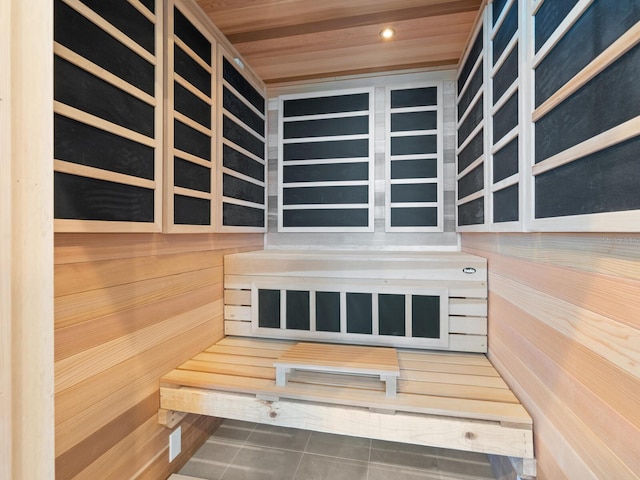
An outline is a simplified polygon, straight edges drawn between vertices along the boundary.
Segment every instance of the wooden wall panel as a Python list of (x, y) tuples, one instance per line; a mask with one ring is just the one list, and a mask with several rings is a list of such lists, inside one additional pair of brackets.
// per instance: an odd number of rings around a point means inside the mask
[(176, 471), (217, 425), (217, 420), (190, 415), (182, 421), (182, 454), (172, 463), (168, 462), (168, 431), (157, 423), (159, 378), (223, 336), (223, 280), (222, 261), (225, 254), (260, 249), (263, 245), (263, 234), (230, 235), (218, 234), (181, 235), (141, 234), (122, 235), (104, 234), (56, 234), (54, 251), (55, 371), (56, 478), (163, 478)]
[(472, 234), (462, 235), (463, 251), (488, 258), (489, 273), (489, 358), (534, 418), (536, 453), (539, 479), (584, 478), (639, 478), (640, 466), (636, 442), (629, 440), (640, 436), (640, 326), (637, 313), (640, 276), (634, 267), (640, 262), (640, 234)]
[(53, 154), (53, 117), (50, 112), (53, 101), (53, 63), (50, 53), (53, 47), (53, 2), (46, 0), (30, 2), (8, 0), (0, 2), (0, 151), (0, 479), (19, 480), (53, 478), (54, 463), (53, 452), (54, 433), (53, 416), (53, 366), (51, 362), (53, 351), (53, 283), (52, 278), (53, 244), (53, 173), (50, 165)]

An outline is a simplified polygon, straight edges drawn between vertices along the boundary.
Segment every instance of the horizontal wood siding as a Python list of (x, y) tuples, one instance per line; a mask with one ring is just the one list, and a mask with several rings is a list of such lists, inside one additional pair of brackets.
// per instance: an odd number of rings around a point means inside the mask
[(56, 478), (164, 478), (186, 461), (217, 425), (218, 419), (189, 415), (182, 422), (182, 454), (172, 463), (168, 463), (168, 436), (171, 431), (158, 425), (159, 378), (223, 336), (223, 258), (225, 254), (263, 248), (262, 234), (231, 235), (215, 234), (185, 235), (137, 234), (56, 234), (55, 239), (54, 289), (55, 293), (55, 370)]
[(489, 275), (489, 358), (534, 419), (538, 479), (639, 479), (640, 461), (636, 439), (640, 437), (640, 319), (638, 301), (640, 290), (640, 235), (633, 234), (463, 234), (462, 240), (463, 251), (488, 258)]

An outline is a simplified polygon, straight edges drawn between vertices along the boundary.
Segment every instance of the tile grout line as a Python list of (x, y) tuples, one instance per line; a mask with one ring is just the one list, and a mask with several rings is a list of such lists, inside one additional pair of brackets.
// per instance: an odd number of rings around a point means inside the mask
[(300, 458), (292, 479), (295, 480), (304, 456), (308, 447), (311, 437), (313, 433), (312, 431), (309, 431), (309, 435), (306, 442), (304, 449), (302, 450)]
[(255, 430), (257, 427), (257, 423), (256, 423), (251, 431), (244, 441), (243, 441), (238, 450), (231, 460), (229, 462), (227, 466), (222, 474), (219, 478), (223, 478), (226, 473), (233, 462), (237, 457), (246, 444), (250, 436)]

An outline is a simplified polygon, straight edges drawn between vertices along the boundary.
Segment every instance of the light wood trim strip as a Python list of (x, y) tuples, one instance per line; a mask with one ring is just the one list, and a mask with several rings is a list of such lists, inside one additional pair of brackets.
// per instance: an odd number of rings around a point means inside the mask
[[(250, 109), (263, 120), (266, 118), (266, 113), (261, 112), (250, 102), (231, 85), (228, 81), (223, 79), (223, 86), (225, 87), (246, 105)], [(262, 95), (263, 95), (263, 91), (259, 89), (255, 89)], [(269, 108), (265, 108), (265, 112), (267, 112)], [(337, 118), (330, 116), (326, 118)], [(288, 119), (283, 118), (283, 121), (286, 121)], [(346, 116), (354, 116), (353, 114)]]
[(54, 45), (54, 53), (60, 57), (70, 62), (101, 79), (141, 100), (150, 105), (156, 107), (156, 99), (152, 96), (118, 77), (107, 70), (97, 65), (62, 45), (56, 42)]
[[(178, 37), (174, 35), (173, 39), (175, 44), (179, 47), (197, 63), (211, 75), (213, 75), (213, 68), (209, 65), (185, 43)], [(214, 45), (212, 45), (212, 49), (215, 50)]]
[(471, 141), (473, 141), (478, 134), (480, 130), (482, 130), (485, 126), (485, 121), (484, 117), (468, 136), (464, 141), (456, 150), (456, 154), (458, 154), (466, 148)]
[(467, 107), (463, 113), (457, 121), (457, 129), (464, 122), (469, 115), (473, 108), (479, 100), (484, 95), (484, 89), (481, 87), (476, 93)]
[(496, 35), (500, 29), (505, 20), (505, 19), (514, 3), (514, 0), (508, 0), (502, 10), (499, 17), (493, 26), (491, 26), (490, 40), (493, 42)]
[(228, 175), (259, 186), (263, 187), (267, 186), (266, 182), (258, 180), (254, 178), (241, 173), (226, 167), (222, 167), (221, 172)]
[(484, 163), (484, 155), (482, 155), (476, 159), (460, 173), (456, 175), (456, 181), (458, 181), (466, 176), (474, 169), (478, 166)]
[(153, 190), (157, 187), (155, 181), (128, 175), (79, 164), (56, 159), (54, 159), (54, 171), (64, 173), (111, 182), (145, 188)]
[(179, 195), (196, 198), (207, 200), (212, 200), (212, 194), (210, 193), (189, 189), (181, 187), (174, 187), (174, 194)]
[(193, 120), (189, 117), (179, 112), (174, 110), (174, 118), (186, 125), (200, 132), (207, 136), (212, 137), (214, 132), (210, 129)]
[(149, 52), (122, 32), (93, 11), (80, 2), (80, 0), (63, 0), (68, 6), (72, 8), (113, 37), (150, 63), (156, 66), (156, 57)]
[(605, 149), (640, 135), (640, 115), (613, 128), (553, 156), (548, 158), (532, 167), (532, 174), (536, 176), (564, 165), (570, 163), (583, 157)]
[(174, 148), (173, 153), (174, 157), (178, 157), (184, 160), (206, 167), (210, 169), (212, 168), (212, 162), (201, 158), (187, 152)]
[[(228, 118), (234, 122), (256, 138), (264, 143), (266, 149), (266, 139), (252, 128), (244, 122), (234, 115), (225, 109), (223, 109), (224, 116)], [(284, 143), (305, 143), (312, 140), (306, 139), (300, 139), (300, 141), (284, 141)], [(326, 140), (328, 137), (317, 137), (320, 139), (318, 141)], [(344, 139), (351, 139), (356, 136), (345, 136)], [(368, 139), (368, 135), (364, 137)]]
[(533, 112), (532, 117), (533, 122), (536, 122), (568, 98), (596, 76), (617, 60), (640, 42), (640, 20), (631, 28), (577, 74), (567, 83), (558, 90)]
[[(459, 104), (462, 97), (466, 92), (469, 87), (471, 80), (477, 71), (479, 67), (480, 63), (484, 62), (484, 55), (479, 55), (470, 72), (464, 85), (459, 94), (457, 94), (456, 105)], [(482, 85), (479, 90), (481, 91), (483, 90)]]
[(548, 54), (560, 41), (573, 25), (573, 24), (579, 20), (582, 15), (593, 2), (595, 0), (580, 0), (573, 8), (548, 39), (545, 43), (534, 56), (532, 63), (532, 68), (536, 68)]
[(157, 223), (134, 222), (100, 221), (88, 220), (54, 219), (54, 231), (62, 233), (68, 232), (71, 233), (86, 232), (82, 234), (98, 232), (107, 233), (141, 233), (145, 232), (152, 233), (161, 231), (161, 227)]
[(179, 84), (186, 89), (209, 105), (213, 105), (213, 101), (211, 97), (205, 94), (196, 87), (194, 86), (180, 75), (174, 72), (173, 74), (175, 82)]
[(482, 197), (484, 196), (484, 189), (482, 189), (478, 191), (463, 198), (459, 200), (457, 200), (456, 205), (459, 206), (465, 204)]
[(129, 3), (134, 7), (151, 22), (155, 24), (157, 23), (157, 19), (156, 15), (152, 12), (138, 0), (128, 0)]
[[(351, 390), (321, 385), (305, 385), (291, 382), (286, 389), (287, 398), (298, 400), (344, 405), (346, 404), (361, 407), (386, 408), (390, 407), (404, 411), (432, 415), (441, 415), (495, 421), (507, 421), (527, 427), (531, 425), (531, 419), (520, 404), (500, 403), (458, 398), (454, 399), (442, 397), (400, 393), (396, 397), (388, 398), (381, 396), (376, 391)], [(280, 395), (283, 391), (270, 380), (204, 373), (181, 370), (174, 370), (160, 379), (164, 384), (209, 389), (219, 391), (271, 395)]]
[[(255, 161), (265, 165), (266, 161), (262, 159), (253, 153), (240, 146), (236, 144), (230, 140), (223, 137), (222, 140), (222, 144), (226, 145), (234, 149)], [(362, 160), (366, 161), (366, 158)], [(290, 165), (289, 161), (287, 164)]]
[(492, 184), (491, 188), (491, 192), (494, 193), (519, 183), (519, 173), (516, 173), (496, 183)]
[(153, 148), (157, 147), (157, 141), (154, 139), (128, 129), (78, 109), (67, 105), (58, 101), (54, 101), (54, 112), (89, 125), (134, 141)]
[[(417, 418), (413, 415), (398, 414), (394, 415), (372, 412), (368, 410), (341, 406), (316, 404), (283, 400), (278, 401), (277, 416), (273, 416), (274, 409), (263, 401), (247, 396), (224, 392), (190, 388), (179, 389), (162, 387), (160, 393), (162, 407), (215, 416), (224, 416), (232, 413), (248, 421), (266, 422), (307, 429), (351, 435), (362, 435), (365, 427), (364, 435), (396, 441), (406, 441), (409, 437), (416, 443), (425, 444), (425, 432), (447, 432), (447, 435), (438, 435), (430, 436), (428, 443), (434, 446), (489, 452), (522, 457), (533, 457), (533, 446), (530, 430), (521, 429), (460, 419), (426, 416)], [(470, 439), (465, 439), (465, 432), (475, 432)]]

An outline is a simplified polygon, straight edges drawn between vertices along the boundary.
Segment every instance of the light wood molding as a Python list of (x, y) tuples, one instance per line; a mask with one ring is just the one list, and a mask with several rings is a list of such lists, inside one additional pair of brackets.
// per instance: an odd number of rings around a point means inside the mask
[(75, 175), (128, 185), (136, 186), (149, 189), (153, 189), (157, 186), (155, 181), (101, 169), (55, 159), (53, 161), (54, 171)]
[(569, 81), (560, 88), (534, 111), (532, 115), (532, 121), (535, 123), (556, 107), (622, 56), (640, 42), (640, 21), (621, 36)]
[(80, 0), (62, 0), (69, 6), (127, 47), (154, 66), (156, 63), (156, 57), (130, 38), (82, 3)]
[(74, 52), (61, 44), (54, 42), (54, 54), (70, 62), (125, 92), (130, 94), (152, 106), (156, 106), (156, 98), (143, 91), (118, 77), (107, 70), (99, 66)]
[(54, 372), (52, 358), (54, 348), (52, 295), (53, 291), (53, 172), (51, 166), (53, 155), (53, 55), (53, 2), (42, 0), (31, 2), (8, 0), (0, 4), (0, 60), (3, 66), (0, 78), (0, 264), (0, 400), (0, 478), (20, 480), (54, 478)]
[(640, 115), (621, 124), (565, 150), (532, 166), (532, 174), (536, 176), (572, 162), (586, 156), (623, 142), (640, 135)]

